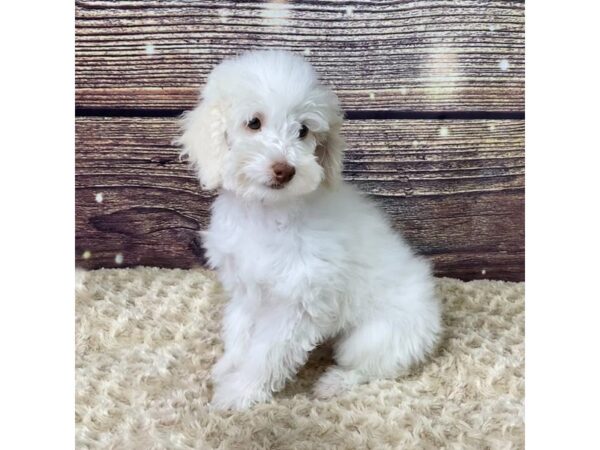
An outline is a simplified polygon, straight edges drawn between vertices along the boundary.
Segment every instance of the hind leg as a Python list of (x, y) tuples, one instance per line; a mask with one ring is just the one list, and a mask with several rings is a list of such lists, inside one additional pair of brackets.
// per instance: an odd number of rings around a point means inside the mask
[(434, 347), (440, 332), (440, 320), (438, 308), (432, 304), (430, 308), (424, 308), (417, 312), (394, 314), (373, 318), (351, 329), (338, 340), (335, 350), (335, 358), (338, 365), (331, 368), (318, 380), (315, 390), (317, 396), (327, 398), (349, 389), (355, 385), (382, 378), (394, 378), (404, 373), (413, 365), (423, 360)]

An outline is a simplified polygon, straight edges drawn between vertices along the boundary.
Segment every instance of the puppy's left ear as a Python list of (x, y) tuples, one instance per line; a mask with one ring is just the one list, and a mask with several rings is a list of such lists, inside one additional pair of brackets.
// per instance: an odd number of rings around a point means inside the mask
[(341, 112), (337, 112), (330, 121), (329, 125), (329, 129), (324, 140), (318, 144), (315, 152), (318, 161), (324, 170), (324, 183), (326, 186), (333, 187), (340, 183), (342, 179), (343, 157), (343, 152), (345, 148), (345, 142), (340, 134), (343, 118)]

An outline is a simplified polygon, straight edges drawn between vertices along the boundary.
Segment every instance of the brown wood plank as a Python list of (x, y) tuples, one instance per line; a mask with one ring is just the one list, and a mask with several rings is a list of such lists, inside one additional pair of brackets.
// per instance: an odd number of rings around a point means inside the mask
[(76, 5), (76, 101), (79, 108), (154, 109), (178, 110), (192, 107), (210, 69), (224, 58), (248, 49), (263, 48), (282, 48), (305, 54), (316, 67), (325, 82), (337, 91), (346, 110), (448, 111), (524, 111), (524, 3), (520, 1), (466, 0), (380, 1), (341, 2), (337, 1), (285, 2), (239, 2), (206, 0), (190, 2), (181, 0), (137, 1), (77, 0)]
[[(437, 274), (465, 279), (486, 278), (520, 280), (524, 279), (524, 122), (495, 120), (444, 121), (432, 120), (370, 120), (346, 122), (343, 132), (348, 142), (345, 164), (345, 178), (369, 193), (385, 210), (395, 225), (419, 251), (433, 259)], [(207, 224), (212, 196), (199, 190), (197, 182), (170, 142), (178, 131), (174, 118), (78, 118), (76, 122), (76, 242), (77, 264), (87, 268), (151, 265), (170, 267), (190, 267), (202, 262), (196, 232)]]

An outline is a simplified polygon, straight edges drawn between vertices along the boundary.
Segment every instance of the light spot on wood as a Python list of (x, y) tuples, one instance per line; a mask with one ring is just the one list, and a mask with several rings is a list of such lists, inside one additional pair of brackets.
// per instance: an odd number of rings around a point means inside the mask
[(102, 203), (103, 201), (103, 194), (101, 193), (96, 193), (95, 197), (95, 201), (98, 203)]
[(426, 92), (428, 96), (435, 97), (436, 102), (444, 101), (444, 102), (457, 97), (460, 89), (457, 85), (458, 80), (462, 74), (459, 69), (461, 66), (458, 55), (458, 50), (450, 47), (438, 47), (430, 49), (428, 63), (428, 70), (424, 79), (427, 87)]
[(412, 142), (412, 146), (416, 148), (417, 146), (418, 148), (419, 142), (416, 140), (415, 140)]
[(508, 60), (506, 59), (502, 59), (499, 63), (499, 67), (502, 71), (506, 71), (509, 69), (510, 65)]
[(369, 98), (371, 99), (375, 99), (375, 93), (371, 92), (370, 94), (369, 92)]
[(90, 251), (89, 250), (85, 250), (82, 254), (82, 258), (85, 260), (88, 260), (91, 256), (92, 255)]
[(495, 123), (494, 125), (493, 123), (489, 125), (489, 130), (492, 132), (494, 132), (496, 129)]
[(218, 16), (219, 14), (219, 19), (221, 22), (222, 23), (227, 23), (228, 20), (231, 15), (231, 11), (227, 9), (219, 9), (217, 12)]
[(115, 263), (119, 265), (123, 264), (124, 258), (122, 254), (123, 253), (117, 253), (115, 257)]
[(147, 43), (145, 46), (145, 51), (147, 55), (151, 55), (155, 54), (155, 46), (151, 43)]
[(262, 8), (261, 15), (263, 19), (263, 24), (268, 26), (279, 27), (290, 26), (290, 13), (291, 9), (289, 5), (283, 1), (280, 0), (262, 4)]
[(407, 95), (408, 93), (408, 89), (406, 87), (402, 87), (400, 90), (401, 95)]
[(311, 51), (309, 48), (305, 48), (307, 49), (304, 49), (303, 54), (306, 56), (310, 56), (312, 52)]
[(345, 9), (345, 15), (348, 16), (352, 16), (354, 13), (355, 7), (353, 6), (347, 6)]
[(485, 269), (482, 269), (481, 272), (482, 275), (486, 275), (486, 273), (487, 273)]
[(439, 130), (439, 135), (443, 137), (447, 137), (449, 135), (449, 131), (448, 127), (444, 126), (441, 126)]
[(494, 32), (496, 29), (496, 25), (494, 24), (490, 24), (489, 27), (488, 26), (490, 32)]

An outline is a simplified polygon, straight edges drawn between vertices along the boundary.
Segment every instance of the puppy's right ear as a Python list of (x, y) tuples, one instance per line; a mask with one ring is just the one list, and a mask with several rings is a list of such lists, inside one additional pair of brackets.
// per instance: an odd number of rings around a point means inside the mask
[(196, 171), (203, 189), (208, 190), (219, 188), (222, 184), (223, 161), (228, 149), (226, 137), (226, 117), (225, 104), (215, 99), (203, 99), (194, 110), (184, 113), (180, 121), (182, 135), (174, 142), (182, 147), (181, 155), (189, 157), (189, 161)]

